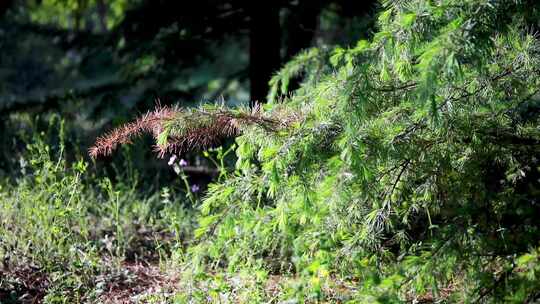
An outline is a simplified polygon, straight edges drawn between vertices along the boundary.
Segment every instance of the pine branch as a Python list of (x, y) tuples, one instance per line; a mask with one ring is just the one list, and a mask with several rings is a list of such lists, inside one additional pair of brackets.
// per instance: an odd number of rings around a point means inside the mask
[(240, 135), (245, 126), (255, 125), (268, 132), (274, 132), (288, 124), (275, 119), (263, 116), (258, 105), (250, 112), (246, 112), (223, 109), (212, 110), (198, 109), (184, 109), (165, 106), (159, 106), (153, 111), (132, 122), (120, 127), (97, 139), (95, 145), (89, 149), (89, 153), (92, 158), (96, 158), (101, 155), (108, 156), (116, 149), (118, 145), (131, 143), (131, 139), (144, 133), (152, 134), (157, 143), (153, 149), (163, 158), (167, 153), (176, 153), (189, 150), (206, 149), (217, 145), (224, 139)]
[(157, 137), (163, 128), (162, 124), (165, 119), (171, 119), (174, 114), (174, 110), (168, 107), (159, 107), (152, 112), (150, 112), (138, 119), (119, 128), (115, 129), (107, 134), (98, 138), (94, 146), (89, 149), (89, 153), (92, 158), (96, 158), (101, 155), (106, 156), (112, 154), (118, 145), (123, 144), (131, 143), (131, 139), (134, 137), (139, 136), (143, 133), (151, 133), (155, 137)]

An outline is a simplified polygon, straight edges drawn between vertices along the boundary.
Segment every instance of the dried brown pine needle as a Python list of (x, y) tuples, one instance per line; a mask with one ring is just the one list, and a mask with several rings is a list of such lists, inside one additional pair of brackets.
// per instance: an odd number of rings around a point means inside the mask
[(109, 155), (116, 149), (118, 145), (131, 143), (131, 138), (147, 133), (151, 134), (157, 142), (163, 132), (167, 130), (167, 137), (165, 143), (155, 145), (154, 150), (162, 157), (167, 153), (174, 153), (188, 150), (205, 149), (218, 145), (224, 139), (240, 135), (243, 127), (251, 125), (256, 125), (270, 132), (274, 131), (287, 124), (276, 119), (263, 116), (260, 107), (256, 106), (248, 112), (219, 109), (215, 110), (174, 108), (165, 106), (159, 106), (155, 110), (98, 138), (94, 146), (89, 149), (89, 153), (92, 158)]

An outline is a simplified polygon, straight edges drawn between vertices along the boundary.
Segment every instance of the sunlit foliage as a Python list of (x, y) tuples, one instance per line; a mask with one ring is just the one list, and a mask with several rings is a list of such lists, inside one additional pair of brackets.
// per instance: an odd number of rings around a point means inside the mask
[[(385, 1), (378, 20), (378, 30), (371, 40), (360, 40), (355, 47), (306, 51), (287, 64), (274, 78), (265, 113), (296, 116), (295, 122), (275, 132), (266, 132), (257, 128), (246, 129), (237, 140), (237, 167), (226, 181), (212, 185), (200, 208), (199, 226), (195, 233), (197, 243), (189, 249), (190, 263), (199, 266), (234, 271), (248, 267), (260, 267), (274, 273), (294, 273), (311, 279), (306, 297), (324, 297), (320, 283), (335, 277), (358, 282), (351, 299), (385, 302), (432, 298), (456, 301), (528, 301), (539, 297), (538, 260), (539, 162), (540, 138), (538, 107), (540, 49), (538, 40), (528, 25), (532, 3), (523, 1), (432, 1)], [(305, 81), (292, 96), (285, 96), (289, 79), (303, 73)]]

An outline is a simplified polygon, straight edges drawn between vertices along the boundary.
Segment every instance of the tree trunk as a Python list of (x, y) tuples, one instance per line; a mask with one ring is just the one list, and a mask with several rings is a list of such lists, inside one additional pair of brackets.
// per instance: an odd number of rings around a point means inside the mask
[(287, 29), (285, 60), (289, 60), (299, 52), (302, 50), (311, 46), (314, 36), (318, 26), (318, 19), (323, 7), (323, 0), (303, 0), (296, 6), (292, 7), (290, 12), (285, 20), (285, 26)]
[(281, 48), (281, 34), (279, 14), (280, 8), (270, 1), (250, 1), (249, 7), (250, 21), (250, 65), (249, 70), (251, 101), (251, 106), (257, 102), (264, 103), (268, 92), (268, 83), (274, 73), (279, 69), (281, 62), (280, 50)]
[(0, 1), (0, 18), (4, 16), (14, 3), (14, 0), (2, 0), (4, 1)]
[(102, 33), (103, 32), (107, 32), (107, 12), (108, 8), (107, 5), (104, 0), (97, 0), (96, 2), (99, 21)]

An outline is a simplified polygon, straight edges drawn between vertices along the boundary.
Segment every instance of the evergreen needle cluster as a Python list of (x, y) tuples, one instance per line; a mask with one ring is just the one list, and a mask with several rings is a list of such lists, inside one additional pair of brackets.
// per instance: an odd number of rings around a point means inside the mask
[(233, 110), (218, 106), (206, 106), (198, 109), (190, 108), (186, 109), (163, 106), (158, 106), (155, 110), (144, 115), (133, 122), (124, 125), (97, 139), (95, 145), (88, 150), (92, 159), (102, 155), (110, 155), (118, 145), (130, 143), (132, 138), (148, 132), (156, 139), (155, 149), (162, 158), (167, 153), (175, 153), (188, 150), (207, 149), (217, 145), (224, 139), (240, 134), (243, 128), (254, 125), (266, 130), (273, 130), (277, 128), (284, 127), (284, 123), (271, 117), (264, 117), (260, 111), (260, 106), (255, 106), (252, 110), (244, 109)]
[[(536, 20), (539, 5), (533, 1), (442, 0), (413, 0), (409, 1), (383, 1), (378, 20), (378, 30), (370, 41), (360, 40), (354, 47), (308, 50), (286, 65), (271, 81), (272, 88), (264, 112), (248, 113), (244, 110), (222, 109), (201, 110), (167, 109), (167, 115), (146, 117), (99, 141), (93, 154), (106, 154), (127, 135), (144, 129), (153, 132), (161, 153), (192, 146), (205, 148), (217, 142), (213, 139), (234, 135), (238, 144), (236, 172), (224, 181), (211, 186), (201, 206), (196, 241), (188, 251), (190, 263), (203, 267), (227, 268), (231, 273), (243, 267), (261, 267), (273, 273), (291, 272), (308, 278), (306, 297), (324, 298), (322, 285), (334, 280), (347, 280), (356, 286), (350, 300), (392, 302), (428, 299), (471, 302), (536, 301), (540, 296), (540, 223), (537, 217), (540, 212), (540, 126), (540, 47), (538, 38), (530, 30), (531, 20)], [(289, 79), (304, 75), (304, 83), (289, 97), (278, 98), (287, 94)]]

